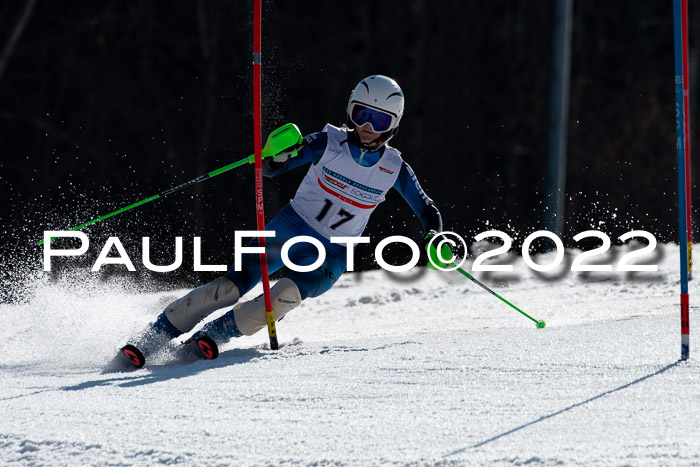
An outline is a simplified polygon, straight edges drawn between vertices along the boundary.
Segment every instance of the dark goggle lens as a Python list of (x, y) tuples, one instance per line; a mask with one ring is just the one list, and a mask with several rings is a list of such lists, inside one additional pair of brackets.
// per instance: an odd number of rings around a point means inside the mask
[(374, 131), (379, 133), (386, 132), (390, 128), (392, 121), (392, 116), (384, 112), (361, 105), (355, 104), (352, 110), (351, 116), (352, 120), (356, 125), (361, 126), (367, 123), (370, 123)]

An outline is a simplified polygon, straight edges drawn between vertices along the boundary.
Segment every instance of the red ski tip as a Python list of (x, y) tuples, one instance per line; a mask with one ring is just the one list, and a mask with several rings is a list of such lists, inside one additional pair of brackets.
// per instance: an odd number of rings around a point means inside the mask
[(218, 351), (218, 347), (214, 341), (208, 336), (205, 336), (197, 339), (197, 344), (200, 350), (203, 357), (207, 359), (216, 359), (219, 353)]
[(139, 349), (132, 345), (128, 344), (121, 349), (121, 351), (127, 358), (136, 368), (140, 368), (144, 366), (145, 362), (145, 358), (142, 353)]

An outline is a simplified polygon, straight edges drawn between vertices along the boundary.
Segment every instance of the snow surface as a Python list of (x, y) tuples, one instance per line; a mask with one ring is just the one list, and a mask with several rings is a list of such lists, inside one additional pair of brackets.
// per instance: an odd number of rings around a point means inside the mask
[(0, 306), (3, 325), (0, 329), (0, 464), (107, 465), (191, 464), (202, 465), (408, 465), (569, 465), (700, 465), (700, 374), (695, 349), (700, 348), (698, 332), (691, 329), (691, 360), (679, 363), (680, 348), (678, 246), (658, 245), (659, 273), (574, 273), (564, 270), (551, 280), (524, 267), (516, 257), (516, 272), (476, 275), (502, 296), (547, 325), (544, 330), (457, 273), (418, 270), (400, 277), (377, 271), (344, 275), (333, 290), (319, 298), (307, 300), (278, 325), (281, 350), (268, 351), (266, 332), (225, 344), (218, 360), (184, 362), (162, 357), (144, 370), (106, 374), (102, 370), (125, 340), (157, 315), (167, 302), (186, 292), (141, 293), (121, 283), (99, 281), (86, 273), (54, 280), (34, 280), (29, 303)]

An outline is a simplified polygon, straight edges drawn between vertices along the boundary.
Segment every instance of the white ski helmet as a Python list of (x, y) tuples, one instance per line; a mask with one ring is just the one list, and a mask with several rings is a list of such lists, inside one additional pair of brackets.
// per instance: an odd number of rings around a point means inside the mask
[(356, 86), (351, 95), (347, 107), (347, 114), (349, 121), (356, 126), (361, 126), (370, 122), (374, 132), (383, 134), (382, 144), (395, 134), (404, 111), (404, 95), (399, 85), (391, 78), (381, 75), (373, 75), (364, 79)]

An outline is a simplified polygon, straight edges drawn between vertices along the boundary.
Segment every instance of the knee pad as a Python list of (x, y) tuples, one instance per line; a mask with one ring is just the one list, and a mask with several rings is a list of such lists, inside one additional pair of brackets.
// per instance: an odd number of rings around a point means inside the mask
[(195, 289), (186, 295), (167, 306), (165, 310), (166, 315), (171, 324), (184, 333), (191, 331), (200, 321), (216, 310), (225, 307), (230, 306), (236, 303), (240, 297), (239, 291), (235, 284), (229, 279), (225, 277), (220, 277), (211, 282)]
[[(234, 316), (236, 325), (243, 335), (252, 335), (267, 325), (265, 313), (265, 304), (263, 294), (253, 300), (237, 305), (234, 309)], [(297, 286), (291, 279), (283, 278), (278, 281), (271, 289), (271, 298), (275, 319), (279, 320), (301, 303), (301, 295)]]

